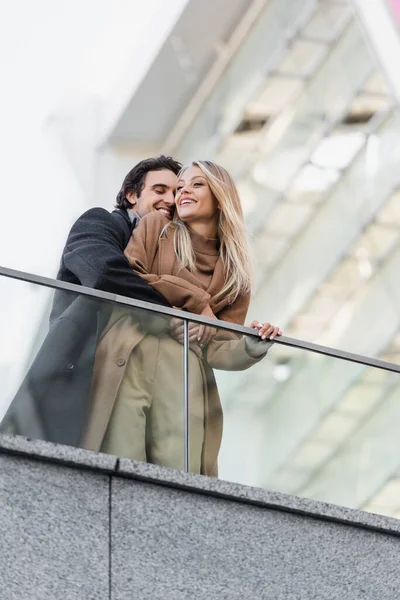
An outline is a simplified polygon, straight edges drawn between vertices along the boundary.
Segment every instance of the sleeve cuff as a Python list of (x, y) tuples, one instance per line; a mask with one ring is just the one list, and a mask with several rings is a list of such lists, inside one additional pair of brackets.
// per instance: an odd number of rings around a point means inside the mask
[(264, 340), (258, 339), (252, 336), (247, 336), (245, 339), (245, 343), (246, 351), (249, 356), (253, 358), (260, 358), (266, 355), (269, 349), (272, 345), (274, 341), (268, 340)]

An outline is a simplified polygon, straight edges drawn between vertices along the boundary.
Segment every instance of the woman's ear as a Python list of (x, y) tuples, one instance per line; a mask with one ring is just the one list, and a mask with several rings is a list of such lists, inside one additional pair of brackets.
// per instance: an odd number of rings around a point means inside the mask
[(125, 197), (132, 206), (132, 209), (137, 203), (137, 198), (135, 193), (133, 192), (128, 192)]

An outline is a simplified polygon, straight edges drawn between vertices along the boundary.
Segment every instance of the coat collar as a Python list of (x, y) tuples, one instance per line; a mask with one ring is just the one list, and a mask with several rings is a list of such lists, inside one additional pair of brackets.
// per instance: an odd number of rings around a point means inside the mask
[(139, 220), (139, 216), (138, 216), (132, 220), (131, 219), (126, 209), (115, 209), (111, 214), (123, 225), (124, 229), (126, 229), (130, 236), (133, 230), (136, 226)]
[[(176, 256), (173, 244), (172, 237), (162, 237), (158, 242), (158, 250), (159, 254), (156, 266), (156, 270), (155, 274), (159, 275), (168, 274), (178, 277), (182, 277), (182, 271), (185, 271), (184, 279), (190, 283), (198, 287), (199, 283), (197, 277), (187, 269), (182, 269)], [(231, 298), (226, 295), (215, 302), (215, 298), (223, 286), (225, 279), (224, 270), (221, 258), (218, 257), (210, 283), (206, 291), (211, 296), (210, 305), (215, 314), (219, 313), (221, 310), (231, 303)]]

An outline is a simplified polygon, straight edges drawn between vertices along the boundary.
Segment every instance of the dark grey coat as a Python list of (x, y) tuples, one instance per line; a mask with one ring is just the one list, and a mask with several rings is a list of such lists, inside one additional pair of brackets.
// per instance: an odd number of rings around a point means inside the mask
[[(51, 314), (49, 331), (41, 347), (0, 426), (1, 430), (71, 445), (79, 445), (86, 419), (94, 359), (98, 340), (112, 310), (112, 305), (92, 298), (65, 291), (55, 291)], [(168, 302), (132, 270), (123, 253), (136, 223), (132, 224), (126, 211), (116, 210), (111, 213), (101, 208), (87, 210), (75, 223), (69, 234), (63, 253), (57, 279), (169, 307)]]

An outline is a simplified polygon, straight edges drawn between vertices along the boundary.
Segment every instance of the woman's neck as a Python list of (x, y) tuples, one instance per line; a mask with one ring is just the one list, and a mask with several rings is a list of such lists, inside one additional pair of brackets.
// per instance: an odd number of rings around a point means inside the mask
[(205, 222), (201, 221), (194, 221), (196, 222), (187, 223), (188, 227), (197, 234), (205, 238), (212, 239), (218, 239), (218, 230), (217, 223), (212, 221)]

